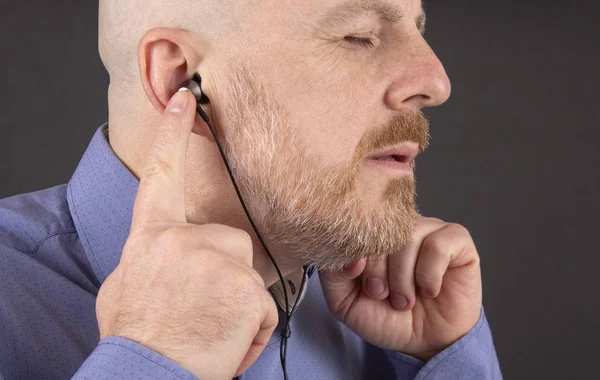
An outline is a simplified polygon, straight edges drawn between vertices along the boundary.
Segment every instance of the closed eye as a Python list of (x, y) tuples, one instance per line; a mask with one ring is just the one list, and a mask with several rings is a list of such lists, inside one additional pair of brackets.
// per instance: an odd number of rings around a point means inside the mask
[(348, 36), (344, 37), (344, 40), (355, 45), (356, 45), (364, 47), (371, 47), (375, 46), (371, 38), (360, 37), (352, 36)]

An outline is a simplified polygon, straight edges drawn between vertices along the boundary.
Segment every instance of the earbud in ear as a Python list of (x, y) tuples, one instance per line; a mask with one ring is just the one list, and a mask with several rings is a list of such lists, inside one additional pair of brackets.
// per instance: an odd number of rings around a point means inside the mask
[(202, 103), (204, 104), (209, 102), (209, 100), (203, 93), (201, 88), (202, 80), (199, 74), (196, 73), (192, 79), (190, 79), (182, 85), (187, 88), (191, 91), (195, 98), (197, 103)]
[(196, 102), (196, 110), (203, 120), (207, 123), (216, 139), (216, 135), (210, 123), (209, 117), (203, 109), (201, 104), (205, 104), (209, 103), (209, 99), (204, 95), (201, 88), (202, 80), (199, 74), (196, 73), (193, 78), (186, 81), (182, 86), (190, 90), (190, 92), (194, 95)]

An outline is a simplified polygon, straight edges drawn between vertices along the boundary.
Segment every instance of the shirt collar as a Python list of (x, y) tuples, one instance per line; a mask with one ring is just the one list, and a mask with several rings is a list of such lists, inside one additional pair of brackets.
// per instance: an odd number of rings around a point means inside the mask
[(75, 225), (89, 261), (99, 281), (103, 282), (119, 263), (122, 250), (129, 234), (133, 210), (133, 206), (139, 185), (139, 181), (120, 160), (109, 145), (108, 136), (108, 122), (98, 128), (68, 184), (67, 193), (69, 207)]

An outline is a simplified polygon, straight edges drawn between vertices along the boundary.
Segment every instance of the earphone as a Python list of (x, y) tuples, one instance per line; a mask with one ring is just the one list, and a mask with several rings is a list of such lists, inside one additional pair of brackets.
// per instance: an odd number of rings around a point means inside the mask
[(196, 102), (203, 104), (209, 103), (209, 99), (203, 93), (201, 88), (202, 80), (199, 74), (195, 74), (193, 78), (185, 82), (183, 86), (189, 89), (192, 93), (196, 99)]
[[(281, 334), (280, 355), (281, 363), (284, 376), (284, 380), (288, 380), (286, 365), (287, 345), (287, 341), (291, 335), (290, 322), (291, 314), (296, 308), (301, 296), (299, 294), (290, 312), (289, 305), (287, 287), (280, 270), (274, 258), (266, 246), (247, 209), (233, 175), (223, 150), (208, 116), (200, 104), (206, 104), (210, 101), (206, 95), (202, 92), (202, 80), (200, 75), (196, 73), (193, 78), (186, 81), (183, 86), (191, 91), (196, 100), (196, 111), (207, 124), (214, 138), (223, 160), (235, 190), (246, 215), (258, 238), (274, 266), (283, 287), (286, 320), (284, 329)], [(303, 276), (301, 288), (304, 284), (306, 276)]]

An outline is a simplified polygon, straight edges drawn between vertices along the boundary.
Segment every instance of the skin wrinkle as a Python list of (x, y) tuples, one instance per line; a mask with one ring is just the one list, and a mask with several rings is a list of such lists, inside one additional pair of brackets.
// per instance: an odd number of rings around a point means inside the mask
[[(143, 0), (144, 10), (138, 11), (140, 0), (100, 0), (100, 21), (99, 45), (102, 59), (110, 75), (109, 104), (110, 143), (117, 155), (135, 175), (141, 170), (161, 112), (151, 103), (143, 88), (137, 60), (145, 58), (158, 87), (180, 79), (182, 68), (171, 62), (162, 64), (159, 59), (185, 60), (176, 43), (188, 43), (185, 39), (152, 46), (148, 57), (136, 57), (139, 40), (149, 30), (157, 26), (190, 32), (198, 46), (210, 46), (206, 51), (198, 51), (198, 62), (185, 62), (203, 74), (203, 88), (212, 102), (206, 106), (254, 222), (285, 276), (308, 262), (325, 269), (337, 269), (357, 258), (390, 255), (402, 248), (411, 238), (417, 212), (415, 176), (393, 177), (366, 164), (365, 159), (375, 149), (405, 141), (416, 141), (423, 152), (429, 142), (429, 125), (420, 108), (443, 103), (449, 94), (449, 85), (443, 69), (415, 26), (422, 8), (419, 0), (408, 0), (392, 4), (405, 15), (393, 24), (373, 15), (373, 5), (386, 0), (354, 0), (349, 3), (364, 5), (354, 20), (336, 29), (326, 29), (318, 23), (334, 7), (344, 1), (246, 0), (203, 1), (201, 8), (196, 0)], [(253, 236), (254, 265), (269, 287), (276, 279), (276, 274), (242, 210), (211, 135), (207, 131), (190, 137), (185, 176), (186, 217), (190, 223), (219, 223), (246, 230)], [(381, 31), (382, 42), (374, 48), (361, 47), (344, 40), (345, 35)], [(188, 52), (196, 48), (188, 44)]]
[[(323, 16), (321, 20), (313, 25), (315, 31), (323, 34), (332, 37), (326, 30), (335, 30), (339, 28), (350, 24), (360, 17), (369, 14), (375, 14), (382, 20), (388, 23), (392, 24), (400, 22), (404, 16), (402, 10), (395, 4), (380, 0), (373, 0), (369, 1), (359, 0), (351, 0), (331, 9)], [(415, 20), (416, 24), (421, 33), (424, 34), (425, 30), (426, 15), (423, 9)]]
[(387, 22), (392, 23), (397, 23), (404, 17), (403, 13), (397, 6), (382, 0), (349, 0), (347, 2), (334, 7), (328, 11), (318, 24), (326, 29), (334, 29), (340, 25), (347, 24), (366, 13), (374, 13)]

